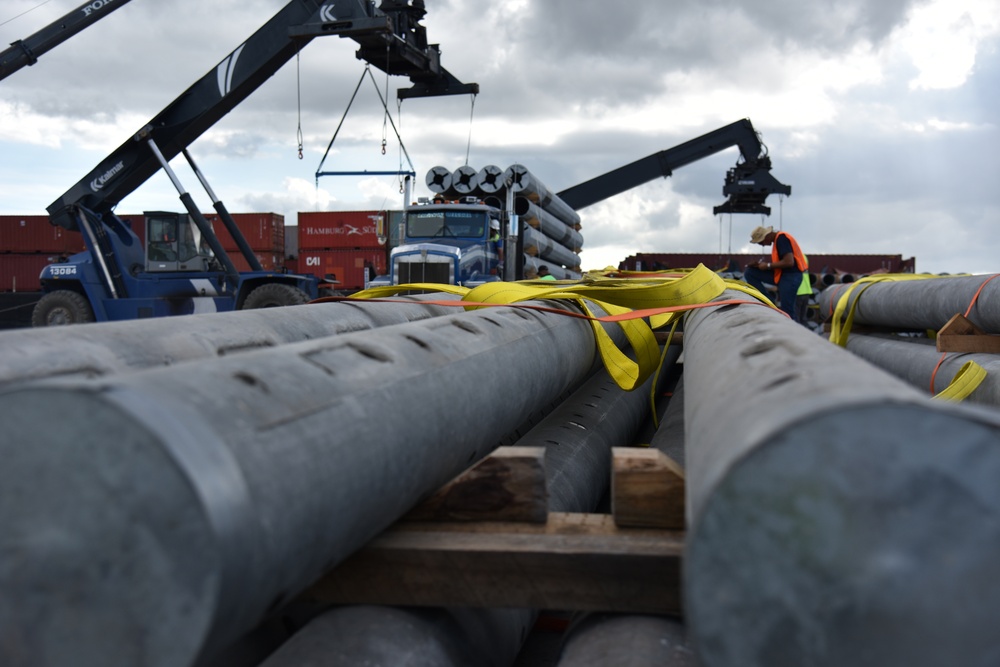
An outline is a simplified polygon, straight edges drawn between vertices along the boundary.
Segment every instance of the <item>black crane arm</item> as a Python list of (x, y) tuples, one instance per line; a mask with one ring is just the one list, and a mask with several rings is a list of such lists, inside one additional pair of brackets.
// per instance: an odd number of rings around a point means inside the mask
[[(594, 204), (660, 177), (669, 177), (673, 170), (733, 146), (738, 146), (744, 163), (737, 166), (742, 175), (752, 172), (756, 175), (754, 184), (748, 184), (748, 176), (742, 179), (744, 192), (736, 195), (750, 196), (749, 190), (757, 191), (763, 188), (770, 193), (791, 194), (791, 188), (780, 183), (769, 174), (770, 162), (764, 146), (748, 118), (733, 123), (673, 147), (648, 156), (557, 193), (559, 197), (575, 210)], [(756, 201), (752, 207), (755, 212), (763, 212)], [(739, 203), (734, 203), (735, 208), (746, 208)], [(732, 212), (752, 212), (742, 210)]]
[(89, 0), (81, 6), (24, 39), (15, 41), (6, 49), (0, 52), (0, 81), (24, 67), (35, 64), (40, 56), (126, 4), (131, 0)]
[(427, 45), (423, 26), (417, 23), (424, 13), (421, 0), (415, 0), (415, 5), (384, 0), (380, 9), (369, 0), (292, 0), (236, 49), (159, 113), (145, 126), (102, 161), (80, 181), (47, 208), (52, 223), (73, 230), (79, 224), (72, 210), (81, 205), (97, 213), (109, 211), (159, 170), (162, 166), (145, 141), (152, 137), (167, 161), (179, 154), (203, 133), (243, 101), (315, 37), (329, 35), (353, 38), (361, 45), (357, 57), (369, 56), (372, 65), (390, 74), (409, 76), (415, 85), (411, 96), (478, 93), (478, 84), (463, 84), (440, 66), (437, 45)]

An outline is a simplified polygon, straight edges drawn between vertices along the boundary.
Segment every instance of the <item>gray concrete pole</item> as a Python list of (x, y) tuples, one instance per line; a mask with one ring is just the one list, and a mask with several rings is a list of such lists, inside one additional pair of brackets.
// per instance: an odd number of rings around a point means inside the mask
[(580, 225), (581, 219), (578, 213), (557, 195), (551, 192), (541, 181), (522, 165), (515, 164), (508, 167), (505, 171), (505, 180), (512, 183), (511, 188), (517, 195), (527, 198), (569, 226), (576, 227)]
[(937, 394), (946, 388), (965, 363), (972, 361), (982, 366), (987, 373), (986, 378), (965, 400), (971, 403), (1000, 407), (1000, 356), (992, 354), (952, 353), (945, 354), (938, 352), (933, 340), (922, 338), (906, 338), (889, 335), (868, 335), (852, 333), (847, 342), (847, 349), (857, 356), (903, 380), (918, 389), (931, 393), (931, 378), (934, 378), (933, 393)]
[(98, 377), (126, 371), (207, 359), (285, 344), (424, 319), (459, 312), (457, 308), (423, 303), (432, 300), (459, 300), (453, 295), (437, 294), (396, 297), (409, 303), (380, 303), (361, 300), (295, 306), (294, 312), (287, 309), (259, 309), (187, 316), (89, 324), (82, 326), (11, 330), (0, 333), (0, 387), (7, 384), (46, 377)]
[(452, 188), (460, 195), (474, 195), (478, 190), (478, 171), (468, 165), (464, 165), (457, 168), (452, 175)]
[(117, 375), (97, 381), (50, 380), (9, 388), (0, 394), (0, 489), (0, 592), (0, 626), (7, 665), (71, 664), (76, 667), (143, 666), (186, 667), (201, 653), (236, 639), (398, 518), (426, 495), (483, 456), (549, 398), (579, 385), (591, 372), (597, 351), (588, 321), (514, 308), (491, 308), (170, 367)]
[(562, 652), (556, 667), (699, 667), (694, 652), (686, 636), (684, 626), (679, 620), (661, 616), (602, 614), (590, 614), (575, 622), (567, 631)]
[(504, 189), (504, 170), (495, 165), (487, 165), (478, 171), (477, 177), (478, 193), (484, 197), (497, 194)]
[[(979, 288), (992, 276), (978, 275), (934, 278), (875, 283), (868, 286), (861, 284), (855, 286), (848, 297), (850, 305), (858, 301), (853, 322), (858, 324), (920, 330), (924, 329), (939, 330), (956, 314), (965, 313)], [(970, 321), (991, 333), (1000, 333), (1000, 278), (987, 283), (968, 317)], [(823, 320), (828, 319), (837, 303), (852, 285), (844, 285), (829, 288), (820, 293), (817, 298)]]
[(1000, 615), (1000, 589), (990, 583), (1000, 579), (1000, 416), (994, 411), (938, 402), (764, 306), (740, 305), (691, 311), (684, 323), (686, 465), (689, 521), (684, 571), (686, 623), (705, 667), (800, 665), (828, 667), (940, 666), (946, 664), (993, 664), (1000, 654), (996, 620)]
[(524, 223), (537, 228), (544, 234), (559, 244), (574, 252), (579, 252), (583, 245), (583, 236), (579, 231), (561, 221), (528, 199), (522, 196), (514, 197), (514, 212), (521, 218)]
[(459, 193), (453, 186), (453, 171), (443, 166), (435, 166), (428, 171), (425, 177), (425, 183), (429, 190), (437, 194), (441, 194), (447, 197), (457, 196)]
[(579, 255), (533, 227), (527, 224), (524, 228), (524, 246), (526, 250), (534, 248), (535, 254), (542, 261), (559, 266), (564, 266), (578, 270), (581, 265), (581, 259)]

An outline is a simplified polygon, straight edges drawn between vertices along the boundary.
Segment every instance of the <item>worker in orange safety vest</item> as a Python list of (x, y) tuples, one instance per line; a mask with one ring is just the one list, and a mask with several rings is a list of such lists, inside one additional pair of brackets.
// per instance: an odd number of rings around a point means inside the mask
[(797, 292), (802, 284), (803, 272), (807, 270), (808, 263), (797, 242), (789, 233), (782, 231), (775, 232), (771, 226), (758, 226), (751, 233), (751, 243), (772, 247), (770, 259), (764, 258), (747, 266), (744, 271), (744, 280), (763, 294), (768, 295), (764, 287), (765, 282), (776, 285), (778, 290), (778, 306), (795, 321), (799, 322), (799, 314), (795, 306)]

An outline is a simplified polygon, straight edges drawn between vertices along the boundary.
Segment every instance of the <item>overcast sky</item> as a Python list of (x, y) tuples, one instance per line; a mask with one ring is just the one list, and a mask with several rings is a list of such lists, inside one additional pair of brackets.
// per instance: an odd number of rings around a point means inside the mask
[[(758, 252), (748, 241), (750, 229), (763, 222), (795, 234), (806, 253), (902, 254), (922, 272), (1000, 272), (1000, 2), (993, 0), (640, 0), (625, 2), (586, 0), (426, 0), (428, 38), (441, 46), (443, 66), (462, 81), (480, 83), (480, 95), (406, 100), (397, 108), (394, 91), (410, 82), (371, 69), (381, 90), (388, 86), (390, 109), (416, 173), (414, 197), (429, 194), (423, 181), (430, 168), (523, 164), (553, 193), (743, 118), (749, 118), (769, 150), (776, 179), (793, 187), (790, 198), (768, 197), (773, 215), (714, 216), (726, 172), (739, 158), (734, 147), (583, 210), (584, 269), (603, 268), (638, 252)], [(0, 214), (44, 214), (47, 207), (286, 4), (283, 0), (134, 0), (0, 83)], [(393, 177), (322, 177), (317, 184), (314, 173), (339, 121), (345, 121), (323, 169), (385, 171), (410, 168), (370, 81), (365, 80), (347, 117), (347, 103), (365, 69), (352, 40), (329, 37), (318, 39), (189, 148), (215, 190), (232, 212), (275, 211), (295, 225), (297, 211), (401, 208), (399, 181)], [(0, 44), (24, 38), (80, 5), (82, 0), (4, 0), (0, 8)], [(174, 190), (162, 171), (122, 201), (117, 211), (183, 210)], [(204, 211), (212, 205), (181, 158), (172, 165)], [(301, 117), (305, 159), (298, 160), (297, 136)]]

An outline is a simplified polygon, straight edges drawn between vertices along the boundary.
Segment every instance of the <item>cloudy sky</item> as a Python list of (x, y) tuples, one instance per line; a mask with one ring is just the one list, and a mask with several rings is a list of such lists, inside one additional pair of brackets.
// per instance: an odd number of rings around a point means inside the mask
[[(417, 175), (414, 196), (427, 195), (423, 177), (431, 168), (523, 164), (554, 193), (743, 118), (749, 118), (769, 150), (777, 180), (793, 186), (790, 198), (769, 197), (772, 215), (715, 216), (726, 170), (738, 161), (733, 147), (582, 211), (585, 269), (604, 268), (638, 252), (757, 252), (748, 242), (749, 231), (761, 222), (792, 231), (807, 253), (901, 254), (923, 272), (1000, 272), (1000, 4), (994, 0), (638, 0), (623, 2), (587, 0), (426, 0), (428, 38), (441, 46), (443, 65), (462, 81), (480, 83), (480, 95), (408, 100), (397, 106), (394, 91), (410, 82), (372, 69)], [(286, 4), (284, 0), (134, 0), (0, 83), (0, 214), (44, 214), (44, 209)], [(338, 122), (344, 123), (323, 169), (385, 171), (410, 168), (371, 82), (366, 79), (346, 117), (348, 102), (365, 69), (350, 39), (317, 38), (247, 100), (189, 147), (214, 189), (232, 212), (275, 211), (295, 225), (297, 211), (401, 208), (402, 197), (396, 177), (314, 177)], [(83, 0), (5, 0), (0, 7), (0, 44), (23, 38), (79, 6)], [(162, 171), (121, 202), (119, 212), (183, 209)], [(181, 158), (173, 166), (204, 211), (212, 206)], [(301, 123), (305, 158), (298, 159), (297, 132)]]

